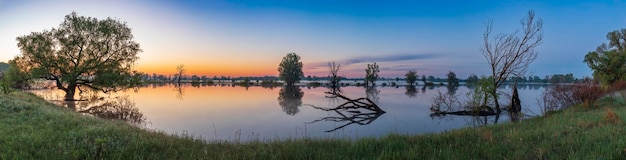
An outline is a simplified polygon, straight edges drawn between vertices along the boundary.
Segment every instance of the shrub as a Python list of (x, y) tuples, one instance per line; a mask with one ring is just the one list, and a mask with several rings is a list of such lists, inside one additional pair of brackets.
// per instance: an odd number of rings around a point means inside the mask
[(599, 85), (590, 81), (584, 81), (586, 82), (577, 83), (570, 85), (565, 85), (557, 84), (552, 87), (548, 88), (543, 94), (542, 98), (539, 103), (543, 107), (545, 111), (556, 110), (567, 107), (582, 103), (588, 107), (592, 107), (594, 102), (602, 96), (606, 94), (606, 91)]

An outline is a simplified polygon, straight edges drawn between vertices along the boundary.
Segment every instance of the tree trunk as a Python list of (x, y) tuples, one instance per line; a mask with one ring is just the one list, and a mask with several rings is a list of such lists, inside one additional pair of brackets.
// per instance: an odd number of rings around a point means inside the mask
[(498, 91), (494, 90), (492, 93), (492, 94), (494, 98), (494, 103), (496, 111), (498, 114), (501, 113), (501, 110), (499, 105), (497, 93), (496, 92)]
[(66, 90), (64, 91), (66, 92), (65, 97), (65, 101), (73, 101), (74, 99), (75, 92), (77, 85), (75, 84), (69, 84)]

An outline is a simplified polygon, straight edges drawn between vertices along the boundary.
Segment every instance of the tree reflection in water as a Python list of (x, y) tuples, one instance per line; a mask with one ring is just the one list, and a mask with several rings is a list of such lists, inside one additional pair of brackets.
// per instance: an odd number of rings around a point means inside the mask
[(325, 97), (334, 99), (339, 98), (345, 100), (346, 102), (333, 108), (328, 108), (318, 107), (311, 105), (313, 108), (325, 111), (334, 111), (338, 116), (333, 116), (323, 117), (317, 120), (312, 121), (307, 124), (315, 123), (320, 121), (343, 122), (347, 122), (347, 123), (333, 129), (324, 132), (332, 132), (353, 124), (366, 125), (370, 124), (383, 114), (386, 112), (381, 109), (369, 98), (364, 98), (352, 99), (348, 98), (333, 90), (325, 93), (332, 95)]
[(92, 97), (78, 101), (66, 101), (66, 105), (77, 112), (82, 113), (86, 113), (93, 116), (100, 118), (112, 120), (120, 120), (131, 124), (138, 125), (144, 125), (146, 122), (146, 117), (139, 110), (136, 106), (134, 101), (130, 100), (128, 96), (124, 96), (112, 98), (106, 98), (102, 97), (92, 96)]
[(284, 112), (288, 115), (294, 115), (299, 112), (299, 107), (302, 106), (302, 98), (304, 94), (304, 92), (297, 86), (286, 85), (279, 92), (278, 102)]
[(409, 97), (416, 97), (417, 91), (416, 87), (414, 86), (405, 86), (406, 89), (405, 94), (406, 95)]

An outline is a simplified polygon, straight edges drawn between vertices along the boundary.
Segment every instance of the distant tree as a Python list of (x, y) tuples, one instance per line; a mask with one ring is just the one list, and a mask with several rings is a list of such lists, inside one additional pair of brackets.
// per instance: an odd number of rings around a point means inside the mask
[(428, 84), (425, 82), (427, 82), (426, 77), (425, 75), (422, 75), (421, 81), (423, 81), (424, 85)]
[(468, 84), (472, 84), (477, 83), (479, 79), (477, 75), (473, 74), (472, 74), (466, 79), (466, 83)]
[(175, 78), (176, 76), (176, 81), (177, 83), (181, 83), (181, 81), (184, 77), (186, 69), (185, 69), (183, 64), (181, 64), (177, 66), (176, 69)]
[(379, 77), (378, 73), (380, 72), (379, 67), (376, 63), (375, 61), (373, 64), (367, 64), (367, 67), (365, 71), (366, 71), (366, 75), (365, 80), (366, 78), (366, 83), (372, 83), (370, 84), (375, 85), (375, 82), (378, 78)]
[(337, 64), (333, 61), (328, 63), (329, 67), (330, 75), (331, 73), (330, 78), (331, 86), (334, 87), (336, 87), (340, 82), (341, 78), (342, 77), (338, 76), (338, 72), (340, 69), (340, 64)]
[(28, 35), (17, 37), (18, 45), (22, 54), (16, 58), (18, 66), (37, 78), (42, 78), (55, 81), (57, 88), (65, 91), (65, 100), (73, 100), (76, 88), (82, 86), (105, 92), (116, 91), (133, 86), (139, 83), (135, 77), (139, 73), (131, 69), (137, 59), (137, 53), (141, 52), (139, 44), (134, 42), (131, 30), (125, 23), (115, 19), (109, 18), (102, 20), (90, 17), (78, 16), (75, 11), (65, 17), (64, 21), (59, 26), (48, 31), (34, 32)]
[(416, 82), (417, 78), (417, 72), (413, 70), (408, 71), (405, 75), (406, 81), (408, 83), (409, 83), (410, 86), (414, 86), (412, 85)]
[(447, 81), (448, 85), (453, 86), (458, 86), (459, 84), (459, 79), (457, 78), (455, 73), (451, 71), (449, 71), (449, 73), (447, 75), (448, 79), (447, 77)]
[(622, 30), (617, 30), (607, 33), (607, 39), (609, 40), (609, 44), (604, 43), (597, 47), (596, 51), (589, 52), (584, 58), (584, 62), (593, 70), (593, 74), (594, 78), (607, 85), (611, 85), (617, 81), (626, 79), (626, 29), (620, 29)]
[(543, 34), (542, 27), (543, 23), (542, 19), (535, 19), (535, 14), (532, 10), (528, 12), (528, 17), (520, 21), (522, 28), (522, 32), (520, 36), (517, 31), (510, 34), (500, 34), (492, 37), (491, 34), (493, 26), (493, 22), (490, 20), (483, 35), (484, 41), (484, 46), (481, 47), (481, 51), (490, 66), (493, 79), (492, 86), (488, 92), (493, 96), (496, 111), (499, 113), (501, 112), (497, 97), (498, 95), (496, 90), (507, 80), (509, 76), (524, 76), (527, 68), (536, 58), (538, 52), (534, 49), (542, 43)]
[(293, 85), (294, 83), (298, 83), (304, 75), (302, 70), (303, 66), (302, 62), (300, 62), (300, 56), (299, 56), (295, 53), (288, 53), (282, 60), (278, 67), (279, 77), (282, 80), (289, 86)]

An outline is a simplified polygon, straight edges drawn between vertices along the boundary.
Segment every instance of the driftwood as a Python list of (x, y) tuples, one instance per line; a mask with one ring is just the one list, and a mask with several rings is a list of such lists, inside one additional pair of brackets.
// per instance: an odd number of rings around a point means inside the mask
[(375, 112), (386, 113), (382, 109), (371, 100), (369, 98), (365, 98), (351, 99), (344, 96), (338, 93), (329, 92), (325, 92), (326, 94), (330, 94), (332, 96), (325, 96), (328, 98), (340, 98), (345, 100), (348, 101), (340, 105), (335, 108), (324, 108), (312, 106), (315, 108), (327, 111), (338, 110), (359, 109), (367, 109)]
[(450, 114), (448, 115), (453, 115), (472, 116), (493, 116), (498, 114), (498, 113), (494, 111), (494, 110), (487, 106), (482, 106), (480, 107), (485, 109), (481, 110), (472, 110), (452, 111), (440, 111), (439, 109), (431, 108), (431, 111), (434, 112), (430, 114), (431, 117), (436, 116), (444, 116)]
[[(324, 117), (314, 121), (308, 122), (308, 124), (315, 123), (320, 121), (343, 122), (349, 122), (345, 124), (330, 130), (324, 132), (332, 132), (345, 127), (353, 124), (366, 125), (371, 123), (383, 114), (386, 113), (371, 100), (367, 98), (350, 99), (338, 93), (334, 92), (325, 92), (326, 94), (330, 94), (330, 96), (325, 96), (328, 98), (340, 98), (346, 100), (346, 102), (334, 108), (326, 108), (310, 105), (311, 107), (325, 111), (332, 111), (336, 112), (339, 116), (334, 116)], [(364, 108), (366, 110), (360, 110)]]

